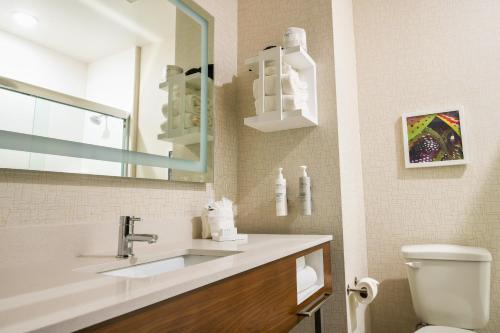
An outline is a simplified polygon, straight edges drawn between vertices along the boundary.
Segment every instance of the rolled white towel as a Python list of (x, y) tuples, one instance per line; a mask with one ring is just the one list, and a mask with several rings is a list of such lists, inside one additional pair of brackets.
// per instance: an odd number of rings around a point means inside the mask
[(296, 259), (296, 267), (297, 271), (302, 269), (306, 266), (305, 257), (303, 256)]
[(180, 112), (178, 111), (181, 109), (182, 103), (182, 99), (178, 98), (174, 99), (173, 100), (172, 111), (172, 115), (174, 116), (178, 116)]
[(201, 99), (199, 95), (195, 94), (188, 94), (185, 96), (185, 100), (187, 104), (190, 104), (194, 106), (200, 106), (201, 104)]
[(168, 118), (168, 103), (166, 103), (162, 105), (162, 107), (161, 111), (164, 117), (167, 118)]
[[(265, 96), (264, 99), (264, 112), (268, 112), (275, 111), (276, 109), (276, 96)], [(260, 109), (259, 108), (260, 99), (258, 99), (254, 101), (254, 104), (256, 109), (256, 113), (259, 114)]]
[(200, 114), (201, 110), (200, 106), (196, 106), (191, 104), (186, 104), (185, 109), (185, 113), (187, 113)]
[[(288, 111), (296, 110), (300, 109), (304, 110), (307, 109), (307, 98), (308, 98), (307, 94), (299, 94), (295, 95), (282, 95), (282, 106), (283, 110)], [(276, 103), (276, 96), (264, 96), (264, 112), (269, 112), (277, 110)], [(254, 103), (257, 112), (255, 113), (259, 114), (259, 105), (260, 99), (256, 99)]]
[(193, 113), (195, 112), (199, 113), (200, 111), (201, 102), (200, 100), (200, 96), (196, 95), (192, 95), (190, 94), (185, 96), (185, 112), (189, 112)]
[(181, 124), (181, 119), (180, 115), (176, 115), (178, 116), (174, 116), (172, 120), (172, 128), (175, 129), (179, 128)]
[[(274, 75), (278, 73), (278, 67), (274, 65), (273, 66), (269, 66), (265, 67), (265, 75), (267, 76)], [(285, 63), (282, 66), (282, 74), (288, 74), (292, 71), (294, 71), (290, 65)]]
[(282, 93), (288, 95), (302, 94), (307, 93), (307, 89), (308, 87), (307, 82), (300, 80), (299, 76), (295, 74), (286, 74), (282, 76)]
[(265, 75), (268, 76), (277, 74), (278, 71), (276, 66), (267, 66), (269, 67), (265, 67)]
[[(185, 112), (188, 113), (200, 114), (201, 110), (201, 108), (200, 97), (196, 95), (186, 95), (185, 102)], [(209, 104), (209, 108), (210, 110), (210, 106)]]
[(168, 122), (167, 120), (163, 122), (160, 126), (160, 127), (163, 132), (167, 132), (168, 130)]
[[(269, 76), (265, 76), (265, 86), (264, 88), (266, 97), (267, 96), (276, 95), (276, 83), (275, 85), (276, 79), (276, 75), (271, 75)], [(258, 89), (259, 89), (258, 79), (257, 79), (253, 81), (253, 93), (254, 99), (256, 99), (260, 97)]]
[(301, 93), (294, 95), (283, 95), (282, 98), (282, 106), (284, 110), (288, 111), (292, 110), (305, 109), (307, 106), (308, 95), (306, 94), (299, 94)]
[(265, 95), (268, 96), (276, 95), (276, 83), (277, 77), (276, 75), (272, 75), (270, 76), (266, 76), (265, 79), (265, 85), (264, 89), (265, 91)]
[(252, 89), (254, 99), (255, 99), (259, 98), (258, 93), (258, 84), (259, 80), (257, 79), (256, 78), (253, 82)]
[(185, 113), (184, 116), (184, 128), (187, 129), (191, 128), (195, 126), (193, 122), (193, 114), (189, 113)]
[(311, 267), (310, 266), (306, 266), (302, 269), (297, 271), (296, 277), (297, 281), (297, 292), (300, 292), (299, 293), (312, 286), (317, 282), (318, 278), (316, 271)]

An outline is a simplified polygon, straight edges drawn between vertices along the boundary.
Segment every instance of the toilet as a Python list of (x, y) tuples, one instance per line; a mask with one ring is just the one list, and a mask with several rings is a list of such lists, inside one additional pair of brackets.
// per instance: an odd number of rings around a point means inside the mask
[(481, 248), (455, 245), (435, 244), (427, 244), (425, 245), (406, 245), (401, 248), (406, 264), (413, 306), (419, 319), (425, 326), (419, 329), (414, 333), (470, 333), (475, 329), (479, 329), (485, 326), (489, 319), (490, 297), (490, 276), (492, 256), (488, 250)]

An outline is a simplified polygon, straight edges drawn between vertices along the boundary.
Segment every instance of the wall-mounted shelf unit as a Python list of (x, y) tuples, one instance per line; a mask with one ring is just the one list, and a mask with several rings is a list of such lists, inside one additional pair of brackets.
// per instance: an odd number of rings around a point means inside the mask
[[(258, 73), (258, 77), (256, 111), (257, 115), (252, 117), (248, 117), (244, 119), (244, 124), (248, 126), (263, 132), (269, 132), (315, 126), (318, 126), (317, 97), (316, 65), (313, 59), (309, 56), (305, 50), (299, 47), (288, 48), (282, 51), (280, 47), (276, 47), (268, 50), (260, 51), (258, 56), (247, 59), (245, 62), (249, 69)], [(307, 108), (295, 110), (284, 110), (282, 104), (282, 96), (283, 96), (281, 83), (284, 63), (289, 64), (299, 75), (300, 80), (307, 83), (307, 91), (308, 95), (307, 104)], [(265, 111), (264, 98), (266, 89), (265, 86), (265, 73), (266, 63), (272, 61), (280, 69), (276, 71), (275, 90), (275, 99), (276, 110), (272, 111)]]
[[(181, 145), (200, 144), (200, 130), (199, 126), (195, 126), (186, 128), (184, 120), (187, 112), (186, 107), (186, 97), (190, 91), (199, 92), (201, 88), (201, 73), (196, 73), (188, 75), (181, 73), (168, 78), (168, 81), (159, 84), (159, 88), (168, 93), (167, 115), (168, 123), (168, 128), (166, 132), (158, 134), (157, 137), (160, 140)], [(211, 127), (209, 125), (208, 141), (213, 141), (213, 136)], [(212, 88), (213, 81), (209, 77), (209, 95)], [(179, 117), (178, 121), (174, 121), (174, 117)]]

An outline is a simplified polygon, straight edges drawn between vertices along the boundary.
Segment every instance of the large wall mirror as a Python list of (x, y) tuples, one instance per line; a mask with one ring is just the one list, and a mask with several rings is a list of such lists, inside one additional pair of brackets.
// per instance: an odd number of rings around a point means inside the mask
[(211, 182), (213, 177), (213, 76), (213, 17), (190, 0), (0, 0), (0, 168), (21, 169), (198, 182)]

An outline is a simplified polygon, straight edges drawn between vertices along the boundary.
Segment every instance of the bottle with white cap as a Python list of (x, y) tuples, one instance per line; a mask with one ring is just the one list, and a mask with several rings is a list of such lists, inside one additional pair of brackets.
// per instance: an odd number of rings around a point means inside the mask
[(287, 208), (286, 184), (286, 180), (283, 175), (282, 172), (283, 168), (279, 168), (278, 171), (278, 177), (276, 180), (275, 187), (276, 209), (276, 215), (279, 216), (287, 216), (288, 211)]
[(311, 189), (311, 181), (307, 174), (307, 166), (300, 166), (301, 170), (301, 175), (299, 179), (299, 198), (301, 216), (302, 215), (308, 216), (312, 214)]

